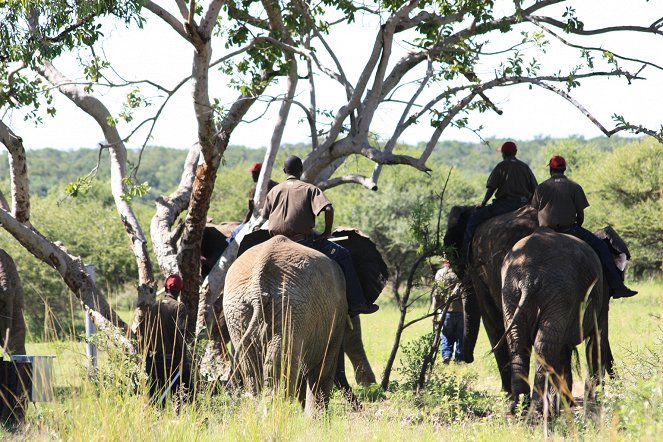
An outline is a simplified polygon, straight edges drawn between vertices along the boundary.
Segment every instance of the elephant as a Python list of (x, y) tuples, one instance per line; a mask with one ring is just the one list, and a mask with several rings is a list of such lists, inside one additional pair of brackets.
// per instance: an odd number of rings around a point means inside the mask
[[(503, 259), (515, 243), (534, 232), (538, 226), (537, 211), (528, 205), (517, 210), (490, 219), (479, 225), (475, 232), (471, 248), (472, 263), (466, 265), (460, 262), (457, 254), (452, 256), (451, 262), (454, 270), (465, 286), (464, 310), (465, 328), (464, 332), (462, 360), (469, 363), (474, 361), (474, 352), (481, 319), (483, 321), (491, 346), (495, 347), (504, 334), (501, 292), (502, 287), (501, 272)], [(454, 206), (450, 211), (444, 241), (445, 246), (459, 252), (461, 248), (465, 227), (474, 208), (473, 206)], [(498, 346), (494, 352), (501, 379), (502, 391), (511, 392), (511, 382), (510, 359), (506, 346)]]
[(25, 341), (26, 327), (23, 313), (24, 305), (24, 294), (20, 278), (15, 264), (11, 256), (0, 248), (0, 348), (4, 348), (10, 355), (17, 354), (26, 354)]
[(587, 340), (587, 359), (589, 374), (586, 384), (587, 398), (592, 399), (595, 385), (603, 374), (604, 363), (608, 360), (608, 305), (610, 296), (599, 259), (590, 246), (578, 238), (554, 231), (546, 227), (540, 227), (532, 234), (518, 241), (507, 254), (501, 267), (502, 287), (501, 291), (507, 342), (511, 359), (511, 395), (514, 409), (521, 394), (529, 401), (530, 387), (528, 380), (532, 345), (536, 355), (536, 371), (532, 396), (532, 405), (538, 412), (543, 409), (542, 397), (546, 389), (546, 382), (557, 391), (556, 397), (563, 399), (569, 404), (573, 402), (572, 389), (571, 356), (575, 346)]
[[(363, 287), (365, 291), (374, 295), (371, 301), (375, 300), (386, 284), (388, 273), (387, 267), (372, 241), (360, 231), (349, 227), (340, 227), (334, 230), (333, 237), (348, 237), (342, 244), (350, 251)], [(376, 378), (365, 351), (362, 336), (360, 316), (351, 317), (350, 323), (345, 330), (343, 348), (345, 353), (352, 363), (357, 384), (367, 386), (376, 383)], [(204, 230), (201, 248), (202, 262), (201, 268), (203, 278), (208, 274), (212, 266), (219, 258), (227, 246), (226, 240), (240, 223), (234, 222), (225, 222), (217, 225), (208, 223)], [(217, 314), (217, 323), (221, 326), (216, 328), (212, 331), (224, 342), (228, 342), (229, 338), (225, 325), (226, 321), (220, 305), (214, 307)], [(344, 373), (344, 361), (342, 358), (338, 366), (340, 371), (337, 383), (338, 387), (348, 390), (349, 386)]]
[(321, 253), (279, 235), (249, 249), (232, 264), (226, 276), (223, 306), (231, 341), (235, 349), (233, 364), (236, 373), (252, 391), (256, 392), (265, 385), (282, 387), (290, 396), (297, 396), (309, 414), (327, 405), (342, 344), (347, 320), (347, 306), (344, 277), (339, 266)]

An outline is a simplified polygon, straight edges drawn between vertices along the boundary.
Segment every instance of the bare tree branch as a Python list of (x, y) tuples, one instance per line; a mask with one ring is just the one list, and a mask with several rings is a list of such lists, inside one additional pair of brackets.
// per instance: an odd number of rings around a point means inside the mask
[(68, 86), (69, 81), (49, 62), (45, 62), (39, 73), (50, 82), (58, 87), (61, 93), (71, 100), (74, 104), (93, 118), (98, 124), (110, 146), (111, 170), (111, 189), (118, 212), (131, 242), (133, 252), (137, 262), (140, 285), (145, 286), (144, 290), (151, 290), (154, 283), (153, 269), (147, 248), (147, 242), (137, 218), (130, 204), (123, 199), (125, 188), (124, 179), (126, 175), (126, 149), (115, 126), (110, 124), (111, 116), (108, 110), (97, 98), (90, 95), (78, 87)]
[(9, 159), (11, 186), (12, 204), (11, 213), (18, 221), (29, 226), (30, 218), (29, 180), (27, 168), (26, 155), (22, 140), (20, 137), (16, 135), (0, 120), (0, 143), (4, 144), (9, 153)]
[(569, 28), (566, 23), (560, 21), (550, 17), (542, 16), (535, 16), (527, 14), (528, 18), (534, 21), (546, 23), (555, 27), (562, 29), (571, 34), (581, 35), (585, 36), (627, 31), (634, 32), (652, 33), (654, 34), (663, 35), (663, 31), (656, 27), (647, 27), (628, 25), (599, 28), (590, 30), (573, 28)]
[(165, 22), (183, 38), (191, 43), (192, 41), (191, 37), (187, 33), (184, 23), (181, 22), (175, 17), (163, 8), (150, 0), (146, 0), (144, 7), (160, 18)]
[[(37, 258), (56, 270), (70, 289), (77, 297), (91, 314), (94, 321), (100, 328), (111, 332), (112, 337), (123, 347), (130, 352), (134, 352), (133, 346), (125, 336), (128, 332), (128, 327), (109, 305), (104, 297), (85, 271), (84, 264), (82, 260), (69, 254), (63, 246), (59, 246), (49, 241), (34, 229), (27, 226), (17, 220), (4, 210), (0, 209), (0, 224), (27, 250)], [(118, 332), (116, 328), (121, 328)]]
[(323, 191), (344, 184), (358, 184), (364, 187), (369, 190), (373, 191), (377, 191), (378, 187), (376, 183), (370, 178), (364, 176), (353, 174), (351, 174), (316, 183), (316, 185)]

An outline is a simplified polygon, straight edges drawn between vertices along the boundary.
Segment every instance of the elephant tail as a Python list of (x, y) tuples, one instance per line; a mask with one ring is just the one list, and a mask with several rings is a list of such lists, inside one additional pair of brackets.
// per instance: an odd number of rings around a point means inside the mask
[(521, 294), (519, 300), (519, 302), (514, 312), (514, 314), (509, 325), (506, 327), (505, 331), (499, 340), (491, 350), (494, 353), (503, 345), (506, 340), (507, 336), (513, 328), (523, 309), (523, 308), (528, 300), (530, 291), (527, 288), (528, 284), (519, 281), (517, 286)]
[[(258, 336), (258, 332), (260, 328), (262, 321), (264, 317), (261, 299), (258, 298), (251, 300), (252, 311), (253, 310), (251, 318), (249, 322), (246, 330), (242, 337), (238, 346), (238, 350), (241, 348), (246, 348), (249, 344), (251, 340)], [(263, 292), (262, 297), (269, 297), (269, 294)]]

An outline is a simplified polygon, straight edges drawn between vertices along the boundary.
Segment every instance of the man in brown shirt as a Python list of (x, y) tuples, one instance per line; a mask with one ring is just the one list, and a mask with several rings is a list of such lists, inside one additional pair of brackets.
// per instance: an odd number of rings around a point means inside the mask
[[(517, 209), (528, 204), (537, 185), (537, 181), (528, 165), (516, 158), (517, 146), (513, 141), (508, 141), (495, 151), (502, 152), (503, 161), (497, 164), (491, 173), (487, 181), (484, 199), (470, 218), (466, 227), (461, 254), (461, 259), (469, 262), (470, 256), (471, 244), (475, 230), (483, 222), (491, 218)], [(494, 194), (495, 198), (491, 204), (486, 204)]]
[(145, 356), (146, 370), (149, 380), (150, 396), (156, 403), (172, 382), (172, 391), (176, 392), (180, 386), (185, 385), (187, 388), (190, 378), (190, 369), (184, 339), (187, 317), (186, 307), (177, 298), (183, 287), (183, 281), (179, 275), (170, 275), (165, 282), (165, 291), (164, 296), (151, 306), (146, 316), (138, 328), (138, 342), (141, 353)]
[[(355, 269), (349, 251), (343, 247), (327, 240), (331, 236), (334, 210), (331, 203), (318, 187), (300, 180), (303, 169), (301, 158), (294, 156), (288, 156), (284, 163), (284, 172), (287, 176), (286, 181), (277, 185), (268, 193), (262, 211), (262, 217), (269, 221), (269, 231), (271, 235), (284, 235), (292, 240), (317, 250), (323, 253), (339, 264), (344, 274), (346, 281), (346, 293), (350, 315), (375, 313), (379, 307), (374, 304), (367, 303)], [(325, 228), (323, 234), (315, 235), (313, 231), (316, 218), (321, 212), (325, 212)]]
[(582, 240), (592, 247), (599, 257), (613, 297), (616, 298), (633, 296), (638, 293), (624, 286), (622, 271), (618, 269), (606, 243), (591, 232), (582, 227), (584, 220), (584, 209), (590, 205), (581, 186), (565, 176), (566, 162), (562, 156), (552, 156), (549, 163), (551, 177), (537, 186), (531, 204), (538, 212), (539, 225), (543, 227), (549, 227), (559, 232), (572, 235)]

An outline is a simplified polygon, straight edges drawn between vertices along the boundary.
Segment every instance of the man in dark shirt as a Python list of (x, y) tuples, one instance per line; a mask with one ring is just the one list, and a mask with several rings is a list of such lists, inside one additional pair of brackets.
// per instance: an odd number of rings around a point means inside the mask
[(138, 331), (138, 339), (139, 349), (145, 357), (146, 366), (145, 368), (149, 378), (150, 394), (152, 400), (162, 405), (160, 398), (170, 387), (174, 393), (183, 385), (187, 387), (190, 379), (190, 366), (186, 351), (184, 339), (187, 317), (186, 307), (177, 298), (183, 287), (183, 281), (179, 275), (170, 275), (165, 282), (165, 292), (163, 297), (150, 307), (146, 316), (139, 326)]
[[(346, 293), (350, 315), (375, 313), (379, 307), (374, 304), (367, 304), (349, 251), (345, 248), (327, 240), (331, 235), (334, 211), (331, 203), (317, 186), (299, 180), (304, 169), (301, 159), (295, 156), (289, 156), (284, 162), (284, 172), (287, 176), (286, 181), (274, 187), (268, 194), (262, 210), (262, 218), (269, 220), (269, 231), (271, 235), (284, 235), (292, 240), (322, 252), (340, 265), (346, 280)], [(316, 217), (323, 212), (325, 213), (325, 228), (323, 233), (316, 236), (313, 232)]]
[[(256, 189), (256, 185), (258, 181), (260, 173), (263, 163), (259, 162), (255, 162), (252, 166), (247, 169), (247, 171), (251, 172), (254, 185), (252, 189), (247, 196), (249, 197), (248, 204), (248, 209), (242, 224), (247, 223), (250, 219), (253, 213), (254, 207), (254, 200)], [(278, 183), (270, 179), (267, 188), (268, 192), (274, 187), (278, 184)]]
[(539, 185), (535, 190), (531, 205), (538, 211), (539, 226), (549, 227), (558, 232), (572, 235), (582, 240), (592, 247), (600, 259), (613, 298), (628, 297), (638, 294), (624, 285), (621, 271), (618, 269), (606, 243), (589, 231), (581, 227), (584, 221), (584, 209), (590, 205), (581, 186), (565, 176), (566, 162), (562, 156), (553, 156), (549, 162), (551, 177)]
[[(485, 197), (469, 220), (465, 231), (461, 253), (461, 260), (470, 261), (471, 244), (475, 230), (483, 222), (493, 217), (515, 210), (528, 204), (537, 185), (537, 181), (528, 165), (516, 158), (517, 146), (513, 141), (508, 141), (495, 151), (502, 152), (503, 160), (493, 169), (487, 181)], [(494, 194), (495, 198), (491, 204), (486, 204)]]

